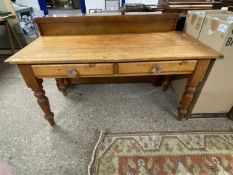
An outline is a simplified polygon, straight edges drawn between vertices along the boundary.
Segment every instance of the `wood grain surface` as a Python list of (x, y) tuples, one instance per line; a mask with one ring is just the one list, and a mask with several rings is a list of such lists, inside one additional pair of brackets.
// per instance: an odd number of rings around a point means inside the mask
[(65, 17), (58, 17), (36, 18), (35, 20), (40, 30), (41, 36), (56, 36), (79, 35), (85, 35), (106, 34), (112, 34), (135, 33), (141, 33), (162, 32), (166, 32), (175, 30), (177, 21), (181, 16), (178, 14), (154, 14), (140, 15), (124, 15), (102, 16), (87, 16)]
[[(171, 74), (179, 71), (180, 75), (183, 71), (186, 74), (192, 73), (196, 66), (197, 61), (195, 60), (189, 60), (187, 61), (166, 61), (148, 62), (144, 62), (126, 63), (119, 63), (118, 66), (118, 73), (121, 74), (154, 74), (158, 75), (168, 73), (166, 74)], [(154, 67), (159, 67), (160, 71), (156, 73), (157, 72), (153, 72), (153, 68), (156, 68)]]
[[(68, 64), (48, 65), (32, 65), (32, 68), (35, 76), (40, 77), (70, 77), (89, 76), (111, 75), (114, 74), (114, 69), (113, 64), (109, 63), (104, 63), (106, 64), (100, 63), (102, 64)], [(69, 75), (69, 71), (71, 70), (75, 70), (77, 73), (74, 75)]]
[(62, 63), (82, 63), (121, 62), (144, 61), (171, 60), (203, 59), (213, 59), (222, 57), (219, 53), (181, 32), (165, 32), (161, 33), (132, 34), (108, 35), (99, 35), (77, 36), (55, 36), (57, 37), (47, 36), (41, 37), (5, 61), (12, 64), (39, 64)]

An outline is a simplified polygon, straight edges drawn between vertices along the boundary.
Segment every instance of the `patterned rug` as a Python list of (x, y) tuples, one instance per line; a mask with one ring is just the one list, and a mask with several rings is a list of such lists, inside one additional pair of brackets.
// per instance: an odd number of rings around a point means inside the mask
[(229, 132), (203, 132), (165, 133), (145, 133), (123, 134), (114, 134), (102, 133), (98, 142), (95, 148), (91, 163), (89, 167), (89, 174), (92, 175), (175, 175), (233, 175), (233, 131)]

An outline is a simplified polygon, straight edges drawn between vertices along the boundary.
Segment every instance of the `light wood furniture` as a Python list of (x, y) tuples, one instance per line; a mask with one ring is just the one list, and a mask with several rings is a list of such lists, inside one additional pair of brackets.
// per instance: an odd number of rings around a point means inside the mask
[[(181, 32), (168, 32), (154, 33), (149, 30), (143, 33), (141, 30), (136, 28), (137, 32), (128, 34), (104, 34), (102, 27), (98, 35), (89, 33), (90, 29), (86, 30), (73, 28), (71, 30), (74, 34), (76, 30), (83, 30), (84, 34), (77, 36), (42, 36), (13, 56), (6, 60), (7, 63), (13, 64), (17, 64), (28, 87), (32, 89), (42, 110), (44, 111), (45, 117), (51, 125), (55, 124), (48, 100), (43, 89), (42, 82), (42, 78), (56, 78), (59, 89), (66, 95), (66, 80), (70, 78), (89, 77), (100, 77), (151, 76), (185, 74), (190, 78), (180, 104), (178, 115), (178, 120), (182, 120), (185, 116), (191, 103), (197, 87), (199, 83), (203, 81), (207, 69), (210, 62), (222, 56), (219, 53), (207, 47)], [(84, 28), (80, 23), (74, 23), (73, 26), (79, 25)], [(134, 25), (141, 25), (139, 20), (139, 22)], [(166, 79), (165, 85), (170, 80)], [(94, 19), (92, 25), (96, 25)], [(56, 34), (61, 30), (58, 28)], [(127, 27), (122, 29), (126, 30)]]
[[(176, 28), (176, 24), (179, 18), (179, 14), (165, 14), (163, 15), (141, 15), (119, 16), (87, 16), (83, 17), (55, 18), (37, 18), (35, 21), (38, 25), (42, 36), (67, 36), (72, 35), (111, 34), (136, 33), (159, 32), (163, 32), (174, 31)], [(70, 85), (76, 84), (87, 83), (123, 83), (128, 82), (132, 83), (139, 82), (143, 83), (148, 82), (152, 83), (156, 86), (161, 86), (161, 82), (163, 81), (163, 76), (158, 77), (150, 76), (143, 76), (139, 77), (133, 76), (126, 76), (122, 77), (87, 77), (71, 78), (65, 81), (67, 83), (69, 82)]]
[(70, 17), (60, 17), (52, 18), (54, 17), (42, 18), (36, 18), (35, 21), (38, 25), (40, 32), (42, 36), (62, 36), (77, 35), (112, 34), (135, 33), (139, 33), (162, 32), (174, 31), (176, 27), (176, 23), (179, 18), (179, 14), (170, 14), (156, 15), (138, 15), (120, 16), (122, 15), (116, 16), (92, 16)]

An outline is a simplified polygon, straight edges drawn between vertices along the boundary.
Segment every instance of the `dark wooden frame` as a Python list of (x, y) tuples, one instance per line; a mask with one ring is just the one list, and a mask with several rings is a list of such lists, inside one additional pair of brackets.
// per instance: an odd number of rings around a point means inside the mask
[(233, 120), (233, 105), (232, 107), (228, 114), (229, 119)]

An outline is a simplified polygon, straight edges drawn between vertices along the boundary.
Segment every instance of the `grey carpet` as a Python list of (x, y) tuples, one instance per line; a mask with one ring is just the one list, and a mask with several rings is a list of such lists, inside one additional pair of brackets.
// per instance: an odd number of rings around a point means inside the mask
[(52, 110), (55, 114), (55, 119), (58, 125), (52, 129), (43, 118), (43, 115), (37, 104), (31, 90), (27, 88), (15, 65), (10, 65), (0, 64), (0, 160), (9, 164), (17, 175), (53, 175), (57, 174), (66, 175), (87, 175), (87, 169), (95, 143), (96, 143), (101, 129), (105, 129), (111, 132), (132, 132), (155, 131), (172, 131), (195, 130), (222, 130), (233, 129), (232, 122), (226, 118), (202, 119), (192, 119), (179, 122), (175, 119), (177, 112), (177, 101), (170, 88), (166, 93), (162, 92), (160, 88), (156, 88), (150, 84), (122, 84), (92, 85), (81, 85), (71, 88), (67, 97), (63, 97), (61, 93), (56, 89), (55, 80), (49, 79), (44, 82), (44, 87), (50, 100)]

